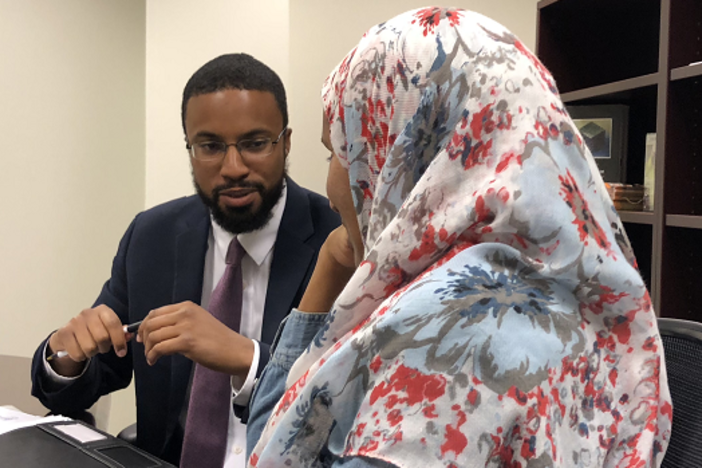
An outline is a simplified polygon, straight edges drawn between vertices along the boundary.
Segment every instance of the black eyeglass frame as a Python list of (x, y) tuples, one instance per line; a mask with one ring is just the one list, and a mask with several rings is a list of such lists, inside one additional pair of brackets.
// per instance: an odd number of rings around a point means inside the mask
[[(286, 125), (282, 130), (276, 139), (272, 140), (268, 137), (259, 139), (257, 138), (249, 138), (233, 143), (227, 143), (223, 141), (207, 141), (207, 142), (191, 144), (186, 141), (186, 148), (190, 156), (197, 161), (206, 162), (221, 162), (226, 156), (231, 146), (235, 147), (240, 156), (246, 160), (247, 158), (242, 152), (241, 144), (247, 142), (263, 140), (269, 140), (267, 144), (271, 144), (271, 148), (269, 152), (255, 154), (255, 158), (264, 158), (271, 155), (274, 151), (276, 146), (281, 140), (289, 128)], [(195, 145), (214, 144), (220, 145), (218, 151), (219, 157), (207, 158), (196, 157)], [(250, 155), (250, 153), (244, 148), (245, 152)]]

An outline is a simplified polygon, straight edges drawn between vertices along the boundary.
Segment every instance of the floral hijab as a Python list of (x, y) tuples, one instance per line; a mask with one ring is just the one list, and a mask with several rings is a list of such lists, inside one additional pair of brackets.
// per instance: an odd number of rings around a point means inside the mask
[(363, 455), (402, 466), (491, 467), (656, 467), (667, 447), (672, 415), (661, 342), (647, 289), (637, 270), (631, 247), (592, 157), (561, 102), (552, 76), (529, 50), (504, 27), (476, 13), (455, 9), (425, 8), (400, 15), (371, 29), (326, 80), (322, 93), (334, 151), (348, 169), (366, 251), (365, 258), (329, 314), (328, 321), (290, 372), (285, 394), (276, 407), (251, 458), (251, 466), (325, 466), (321, 461)]

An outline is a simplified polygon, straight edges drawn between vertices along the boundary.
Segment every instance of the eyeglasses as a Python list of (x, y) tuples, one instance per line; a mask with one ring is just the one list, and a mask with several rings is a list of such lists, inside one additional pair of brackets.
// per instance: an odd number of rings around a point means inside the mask
[(230, 146), (234, 146), (244, 161), (254, 161), (262, 159), (270, 155), (285, 133), (288, 127), (285, 127), (274, 141), (270, 137), (245, 139), (235, 143), (226, 143), (222, 141), (208, 141), (195, 143), (186, 145), (191, 157), (199, 161), (206, 162), (221, 162), (226, 155)]

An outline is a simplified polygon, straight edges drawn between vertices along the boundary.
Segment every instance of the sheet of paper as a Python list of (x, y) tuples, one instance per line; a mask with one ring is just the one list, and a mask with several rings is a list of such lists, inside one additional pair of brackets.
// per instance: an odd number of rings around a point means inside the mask
[(77, 424), (54, 425), (53, 428), (64, 433), (82, 443), (93, 442), (91, 441), (107, 439), (105, 438), (107, 437), (81, 424), (75, 423)]
[(50, 416), (44, 417), (28, 414), (11, 407), (5, 406), (0, 406), (0, 435), (10, 431), (47, 422), (62, 421), (71, 421), (71, 419), (61, 416)]

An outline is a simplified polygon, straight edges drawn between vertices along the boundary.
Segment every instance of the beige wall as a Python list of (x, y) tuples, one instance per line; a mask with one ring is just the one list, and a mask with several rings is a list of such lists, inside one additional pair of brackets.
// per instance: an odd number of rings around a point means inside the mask
[[(146, 208), (181, 195), (193, 194), (189, 165), (184, 148), (183, 135), (180, 119), (180, 105), (182, 89), (190, 75), (206, 61), (222, 53), (242, 51), (248, 52), (271, 66), (281, 77), (286, 85), (290, 110), (290, 124), (294, 131), (289, 173), (301, 184), (321, 193), (325, 191), (326, 155), (319, 141), (321, 120), (320, 87), (329, 72), (358, 41), (363, 33), (371, 26), (409, 9), (425, 6), (427, 2), (415, 0), (360, 0), (353, 2), (322, 0), (260, 0), (256, 2), (241, 0), (147, 0), (147, 41), (146, 116), (147, 127)], [(475, 10), (503, 23), (532, 48), (535, 41), (537, 0), (462, 0), (454, 5)]]
[(3, 215), (3, 226), (0, 232), (0, 310), (4, 319), (11, 318), (14, 326), (0, 326), (0, 354), (31, 355), (38, 341), (94, 300), (109, 271), (116, 244), (134, 213), (143, 207), (144, 185), (144, 40), (145, 22), (143, 1), (47, 0), (0, 0), (0, 91), (2, 98), (0, 121), (3, 169), (0, 173), (0, 211)]
[[(325, 159), (328, 155), (320, 142), (321, 114), (320, 88), (327, 75), (358, 42), (364, 32), (372, 26), (405, 11), (426, 6), (432, 3), (420, 0), (358, 0), (354, 2), (345, 2), (325, 0), (290, 0), (290, 77), (286, 84), (289, 94), (291, 126), (294, 130), (294, 142), (291, 157), (290, 174), (297, 182), (318, 192), (324, 193), (327, 167)], [(473, 10), (488, 16), (503, 24), (519, 37), (527, 46), (534, 48), (536, 28), (537, 0), (454, 0), (452, 6)]]
[(38, 343), (82, 309), (91, 305), (108, 275), (117, 243), (134, 214), (144, 207), (144, 141), (145, 9), (144, 0), (0, 0), (0, 128), (2, 132), (2, 170), (0, 174), (0, 211), (3, 217), (0, 232), (0, 311), (4, 325), (0, 329), (0, 354), (31, 356)]
[(287, 82), (289, 46), (288, 0), (202, 0), (147, 0), (146, 66), (146, 144), (147, 152), (146, 175), (146, 208), (174, 198), (193, 193), (188, 157), (185, 147), (180, 115), (182, 92), (189, 77), (208, 60), (225, 53), (247, 52), (270, 66)]

